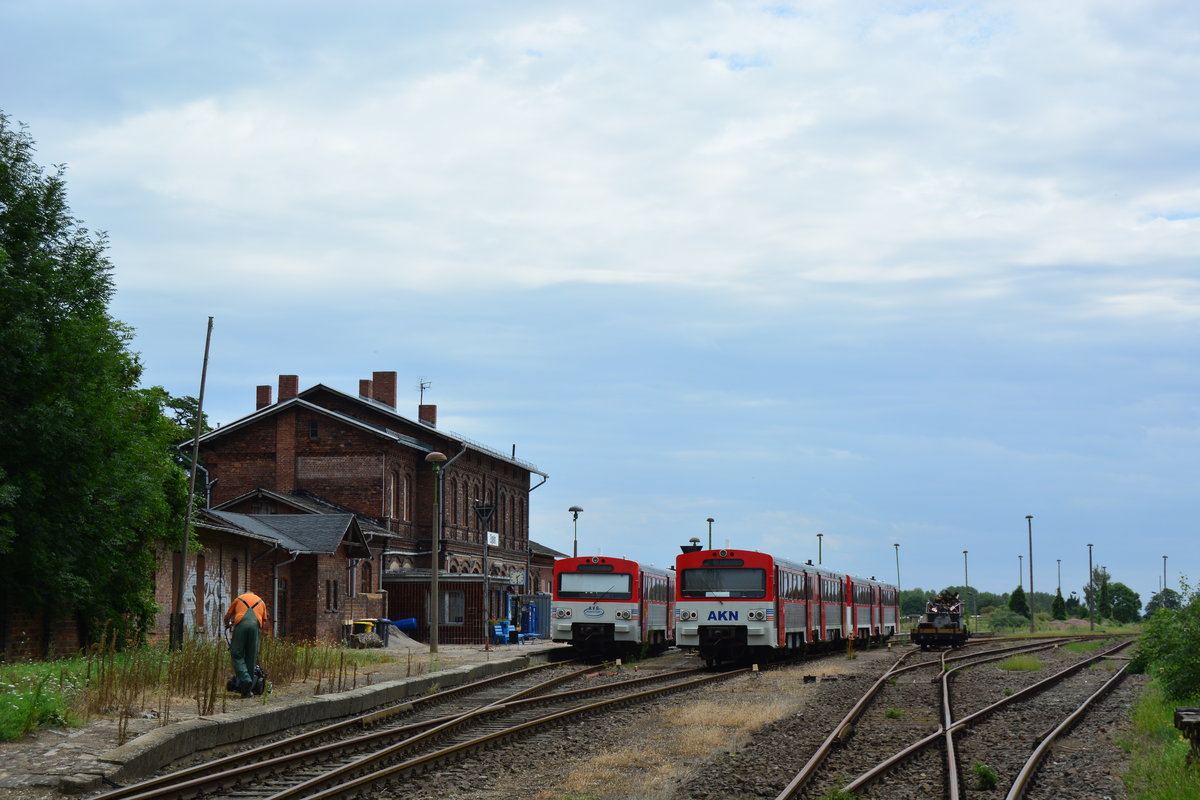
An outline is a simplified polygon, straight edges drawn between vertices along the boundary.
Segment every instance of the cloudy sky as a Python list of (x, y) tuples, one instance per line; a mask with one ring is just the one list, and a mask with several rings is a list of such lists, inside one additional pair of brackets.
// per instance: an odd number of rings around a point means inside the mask
[(901, 585), (935, 589), (962, 581), (966, 548), (972, 584), (998, 593), (1016, 586), (1033, 514), (1035, 589), (1077, 589), (1087, 582), (1087, 552), (1147, 600), (1163, 581), (1196, 576), (1200, 425), (1200, 5), (1190, 2), (837, 3), (105, 2), (0, 0), (0, 110), (30, 127), (42, 164), (66, 164), (73, 211), (92, 229), (108, 231), (118, 290), (112, 313), (134, 328), (148, 383), (196, 395), (207, 317), (215, 317), (205, 410), (225, 424), (253, 410), (254, 387), (285, 373), (350, 392), (375, 369), (399, 372), (399, 409), (415, 417), (420, 380), (444, 427), (534, 463), (552, 477), (531, 495), (532, 538), (569, 553), (576, 503), (580, 549), (668, 564), (690, 536), (730, 545), (816, 561), (820, 531), (824, 565), (894, 580), (898, 551)]

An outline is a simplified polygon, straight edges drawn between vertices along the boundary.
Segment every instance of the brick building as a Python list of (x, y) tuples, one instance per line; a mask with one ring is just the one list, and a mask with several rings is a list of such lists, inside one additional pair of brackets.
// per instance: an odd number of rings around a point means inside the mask
[[(193, 523), (199, 551), (189, 555), (182, 609), (185, 630), (191, 635), (214, 638), (222, 635), (224, 614), (233, 598), (249, 588), (267, 600), (270, 617), (269, 629), (273, 634), (305, 640), (339, 638), (347, 620), (384, 617), (385, 605), (372, 564), (382, 545), (374, 545), (354, 514), (307, 509), (289, 503), (288, 513), (246, 514), (214, 509), (204, 509)], [(165, 636), (175, 601), (180, 555), (177, 551), (160, 553), (155, 596), (160, 608), (154, 629)]]
[[(247, 542), (257, 542), (255, 553), (238, 563), (252, 589), (265, 597), (278, 597), (272, 608), (286, 609), (286, 634), (326, 636), (332, 629), (318, 619), (339, 617), (351, 590), (379, 598), (379, 613), (361, 615), (414, 620), (418, 639), (428, 637), (429, 593), (436, 493), (440, 502), (439, 641), (449, 643), (483, 642), (490, 618), (505, 617), (516, 606), (509, 598), (548, 592), (554, 558), (563, 555), (528, 540), (529, 495), (549, 477), (534, 465), (437, 428), (437, 406), (420, 405), (415, 421), (396, 412), (396, 372), (375, 372), (353, 396), (320, 384), (299, 392), (298, 376), (280, 375), (276, 401), (271, 386), (257, 386), (255, 412), (200, 437), (201, 462), (207, 471), (213, 507), (204, 523), (215, 537), (223, 528), (240, 529)], [(268, 518), (273, 515), (332, 517), (350, 515), (347, 534), (333, 551), (303, 553), (280, 544), (265, 552), (268, 538), (281, 542), (295, 531)], [(425, 457), (435, 450), (447, 456), (438, 493), (434, 472)], [(314, 561), (300, 580), (297, 571), (308, 557)], [(340, 598), (325, 598), (336, 579)]]

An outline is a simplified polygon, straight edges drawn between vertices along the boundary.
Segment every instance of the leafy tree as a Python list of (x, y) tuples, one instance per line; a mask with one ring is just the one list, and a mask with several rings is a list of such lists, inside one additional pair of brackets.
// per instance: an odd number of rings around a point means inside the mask
[(997, 606), (1006, 605), (1006, 598), (1001, 594), (985, 591), (979, 591), (977, 595), (973, 595), (973, 601), (978, 605), (979, 613), (983, 613), (982, 609), (988, 606), (999, 607)]
[(62, 167), (47, 175), (33, 160), (33, 140), (0, 112), (0, 420), (5, 421), (0, 457), (0, 577), (8, 606), (55, 619), (74, 613), (84, 642), (94, 640), (105, 630), (124, 640), (138, 637), (149, 626), (155, 607), (153, 599), (153, 544), (181, 530), (186, 486), (168, 451), (178, 429), (164, 415), (164, 391), (137, 389), (142, 366), (128, 348), (132, 331), (107, 313), (113, 290), (105, 237), (88, 232), (69, 212)]
[(1054, 620), (1066, 620), (1066, 605), (1059, 588), (1056, 592), (1055, 597), (1051, 605), (1051, 615)]
[(1009, 599), (1008, 604), (1009, 609), (1014, 613), (1026, 618), (1027, 622), (1030, 615), (1030, 611), (1027, 602), (1025, 593), (1022, 587), (1018, 586), (1012, 593)]
[(1079, 598), (1075, 592), (1071, 592), (1065, 602), (1065, 608), (1066, 614), (1072, 617), (1078, 616), (1085, 612)]
[(1011, 608), (1001, 607), (991, 613), (989, 617), (991, 628), (996, 631), (1000, 631), (1008, 629), (1014, 629), (1025, 627), (1028, 623), (1028, 618), (1015, 612)]
[(902, 616), (917, 615), (924, 614), (926, 604), (931, 593), (919, 588), (912, 589), (902, 589), (900, 593), (900, 607)]
[(1102, 618), (1111, 618), (1112, 614), (1111, 601), (1109, 594), (1109, 585), (1110, 577), (1105, 567), (1094, 567), (1092, 573), (1092, 583), (1083, 587), (1085, 610), (1089, 609)]
[(1172, 589), (1168, 588), (1152, 595), (1150, 600), (1146, 603), (1145, 610), (1145, 614), (1147, 618), (1160, 608), (1164, 608), (1174, 610), (1179, 610), (1182, 606), (1180, 595)]
[(1133, 664), (1133, 669), (1140, 669), (1158, 680), (1168, 701), (1172, 703), (1184, 703), (1197, 699), (1200, 685), (1200, 592), (1181, 581), (1183, 601), (1179, 609), (1159, 607), (1147, 620)]
[(1101, 617), (1105, 619), (1109, 619), (1113, 617), (1112, 599), (1110, 579), (1107, 569), (1101, 568), (1101, 578), (1099, 582), (1097, 610)]
[(1135, 622), (1139, 619), (1142, 603), (1139, 595), (1124, 584), (1119, 582), (1113, 582), (1110, 587), (1112, 618), (1123, 623)]

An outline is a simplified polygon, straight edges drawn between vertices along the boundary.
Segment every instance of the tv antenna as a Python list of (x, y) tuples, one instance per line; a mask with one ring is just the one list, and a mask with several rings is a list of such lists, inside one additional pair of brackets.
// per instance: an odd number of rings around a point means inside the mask
[(418, 382), (419, 398), (419, 402), (423, 405), (423, 399), (424, 391), (431, 387), (431, 381), (421, 378)]

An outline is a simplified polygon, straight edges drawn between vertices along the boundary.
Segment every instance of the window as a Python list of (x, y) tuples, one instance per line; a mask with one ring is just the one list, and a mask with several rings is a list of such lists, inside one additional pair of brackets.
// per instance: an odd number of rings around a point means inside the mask
[(325, 580), (325, 611), (330, 612), (337, 611), (339, 607), (339, 603), (338, 590), (339, 588), (337, 580)]
[(239, 587), (240, 587), (239, 561), (235, 557), (230, 564), (230, 586), (231, 598), (235, 598), (240, 595)]
[(316, 440), (318, 437), (318, 422), (315, 420), (309, 420), (308, 435), (309, 440)]
[(465, 620), (465, 596), (463, 591), (459, 590), (441, 591), (440, 625), (463, 625)]
[(766, 571), (760, 568), (730, 567), (706, 567), (685, 569), (679, 579), (681, 595), (685, 597), (693, 597), (765, 598), (766, 594)]
[(372, 566), (370, 561), (364, 561), (359, 565), (360, 575), (360, 591), (364, 593), (369, 593), (373, 591), (372, 578)]
[(632, 576), (628, 574), (569, 573), (565, 572), (559, 575), (558, 596), (563, 599), (608, 600), (628, 600), (633, 598), (632, 589)]

